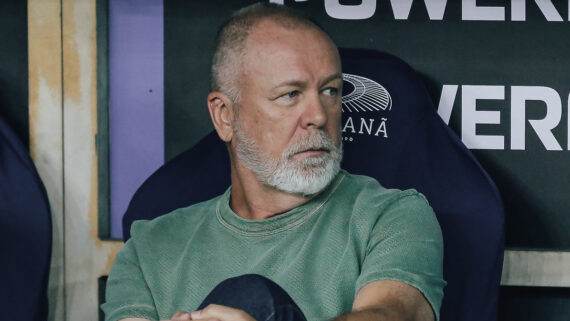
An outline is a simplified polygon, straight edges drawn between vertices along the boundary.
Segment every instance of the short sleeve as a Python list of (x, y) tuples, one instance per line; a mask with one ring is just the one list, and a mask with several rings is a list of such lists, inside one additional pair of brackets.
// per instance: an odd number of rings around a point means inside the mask
[(112, 321), (120, 320), (124, 318), (144, 318), (150, 320), (158, 320), (158, 316), (152, 295), (141, 271), (135, 245), (133, 239), (130, 239), (118, 253), (110, 272), (106, 287), (106, 301), (101, 307), (105, 314), (105, 321)]
[(401, 281), (414, 287), (422, 293), (433, 309), (436, 319), (439, 320), (439, 313), (443, 296), (443, 288), (446, 283), (443, 279), (443, 242), (440, 228), (433, 211), (423, 196), (415, 191), (409, 190), (400, 193), (399, 197), (390, 204), (376, 222), (372, 229), (366, 249), (366, 255), (364, 259), (360, 275), (356, 283), (356, 293), (368, 283), (381, 280), (390, 280)]

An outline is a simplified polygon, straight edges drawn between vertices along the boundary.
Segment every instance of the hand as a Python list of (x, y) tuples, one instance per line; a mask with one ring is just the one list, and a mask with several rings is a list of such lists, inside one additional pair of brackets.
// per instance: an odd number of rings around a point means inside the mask
[(188, 321), (192, 320), (209, 321), (257, 321), (244, 311), (220, 305), (210, 304), (204, 309), (195, 311), (191, 313), (180, 311), (177, 312), (172, 316), (171, 321)]
[(190, 313), (183, 311), (178, 311), (168, 320), (160, 320), (163, 321), (188, 321), (192, 320), (191, 317)]

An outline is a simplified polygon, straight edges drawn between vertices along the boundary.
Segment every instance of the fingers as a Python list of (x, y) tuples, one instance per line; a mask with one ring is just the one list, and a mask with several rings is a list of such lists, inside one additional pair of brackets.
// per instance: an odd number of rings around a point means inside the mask
[(178, 311), (172, 316), (170, 321), (188, 321), (192, 320), (191, 315), (190, 313), (183, 311)]
[(179, 311), (175, 313), (172, 317), (170, 321), (239, 321), (256, 321), (251, 316), (244, 311), (220, 305), (210, 304), (206, 308), (190, 313), (183, 311)]
[(208, 320), (231, 321), (255, 321), (251, 316), (244, 311), (220, 305), (210, 304), (205, 308), (201, 310), (195, 311), (191, 313), (191, 320)]

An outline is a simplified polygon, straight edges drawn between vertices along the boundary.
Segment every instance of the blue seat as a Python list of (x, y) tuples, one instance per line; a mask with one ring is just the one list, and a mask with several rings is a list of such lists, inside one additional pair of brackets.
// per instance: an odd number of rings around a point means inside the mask
[(24, 321), (46, 321), (48, 316), (47, 288), (51, 254), (52, 234), (51, 215), (45, 188), (25, 147), (5, 121), (0, 116), (0, 253), (1, 257), (0, 270), (0, 309), (2, 313), (1, 320)]
[[(499, 289), (504, 248), (504, 210), (497, 188), (473, 155), (439, 117), (424, 85), (416, 73), (403, 61), (389, 54), (371, 50), (343, 49), (341, 53), (345, 83), (343, 103), (343, 139), (345, 155), (342, 167), (352, 173), (373, 176), (385, 187), (404, 189), (414, 188), (425, 194), (435, 211), (443, 231), (444, 245), (444, 277), (448, 283), (441, 311), (441, 321), (496, 321)], [(228, 155), (224, 144), (213, 131), (196, 145), (164, 165), (143, 184), (134, 196), (123, 219), (124, 238), (128, 240), (131, 222), (137, 219), (150, 219), (188, 205), (209, 199), (222, 193), (230, 184)]]

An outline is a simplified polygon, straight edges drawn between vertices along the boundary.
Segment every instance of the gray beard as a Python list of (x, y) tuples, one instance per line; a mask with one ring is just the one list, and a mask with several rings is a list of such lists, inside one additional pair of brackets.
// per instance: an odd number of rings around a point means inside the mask
[[(240, 128), (234, 128), (236, 140), (236, 153), (238, 159), (244, 167), (252, 171), (261, 183), (291, 194), (297, 194), (306, 196), (315, 194), (325, 189), (339, 172), (343, 153), (342, 144), (337, 148), (332, 139), (322, 130), (312, 132), (306, 135), (297, 143), (290, 143), (279, 158), (272, 158), (261, 150), (253, 140), (248, 137)], [(309, 149), (325, 149), (329, 151), (321, 156), (298, 159), (294, 159), (293, 155)]]

